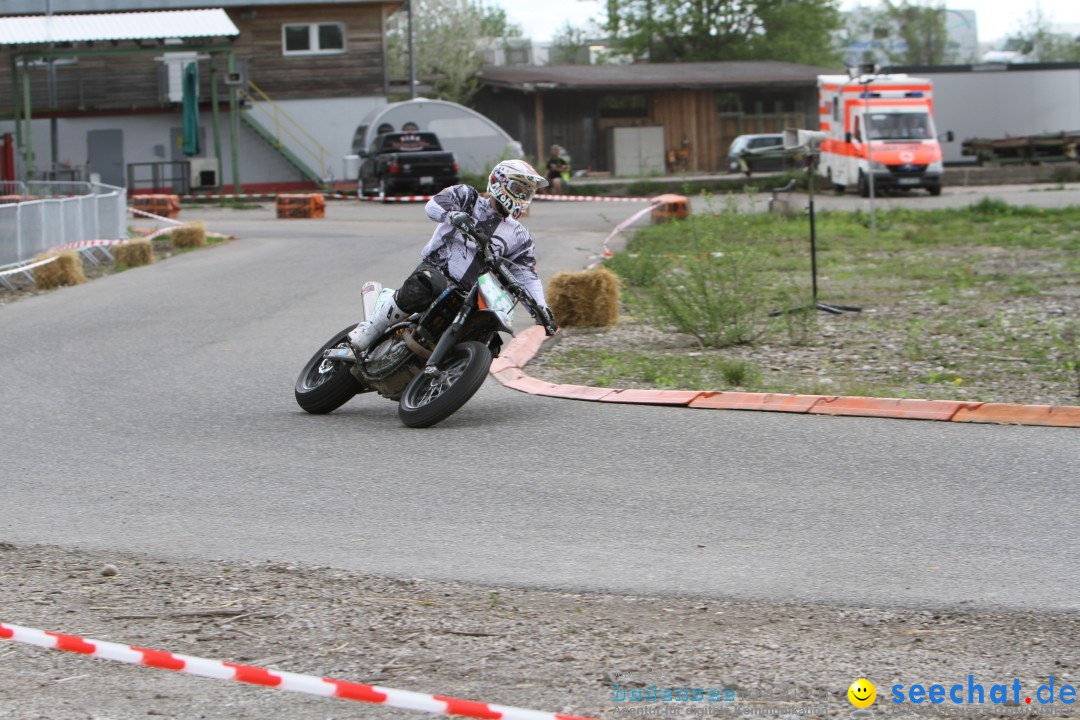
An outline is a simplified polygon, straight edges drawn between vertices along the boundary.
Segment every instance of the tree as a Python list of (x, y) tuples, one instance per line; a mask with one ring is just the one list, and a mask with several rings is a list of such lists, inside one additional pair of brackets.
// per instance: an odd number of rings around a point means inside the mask
[(1008, 38), (1006, 42), (1008, 46), (1017, 48), (1026, 61), (1041, 62), (1053, 62), (1080, 61), (1080, 38), (1075, 38), (1066, 33), (1053, 32), (1051, 19), (1044, 14), (1038, 4), (1035, 9), (1030, 11), (1027, 18), (1016, 33)]
[[(520, 37), (522, 29), (508, 21), (504, 10), (483, 5), (473, 0), (410, 0), (413, 4), (413, 41), (417, 79), (430, 83), (435, 97), (465, 104), (479, 87), (476, 75), (484, 63), (480, 48), (484, 40)], [(408, 10), (404, 7), (389, 19), (387, 34), (387, 59), (391, 77), (408, 77)]]
[(776, 60), (824, 65), (836, 64), (837, 57), (830, 35), (841, 25), (836, 0), (609, 0), (607, 29), (620, 44), (621, 48), (637, 58), (660, 62), (744, 60)]
[(944, 4), (920, 4), (902, 0), (898, 3), (885, 0), (882, 20), (888, 27), (895, 28), (897, 35), (903, 42), (903, 49), (899, 51), (887, 51), (888, 61), (895, 64), (914, 65), (937, 65), (944, 64), (949, 56), (948, 34), (946, 24), (946, 10)]
[(568, 20), (553, 36), (552, 43), (549, 53), (549, 62), (554, 65), (565, 64), (590, 64), (588, 34), (584, 28), (573, 26)]

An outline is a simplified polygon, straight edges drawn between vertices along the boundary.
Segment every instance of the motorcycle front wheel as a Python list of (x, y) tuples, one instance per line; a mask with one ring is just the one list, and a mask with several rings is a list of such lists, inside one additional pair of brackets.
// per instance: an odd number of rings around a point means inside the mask
[(346, 361), (323, 359), (323, 354), (327, 349), (348, 345), (348, 333), (357, 326), (354, 324), (338, 333), (314, 354), (304, 367), (297, 380), (294, 392), (297, 403), (306, 412), (314, 414), (324, 414), (335, 410), (357, 394), (368, 389), (352, 375)]
[(476, 392), (485, 380), (492, 361), (491, 350), (481, 342), (469, 341), (455, 346), (442, 363), (437, 375), (428, 375), (422, 372), (416, 375), (406, 388), (399, 402), (399, 418), (406, 426), (416, 428), (429, 427), (445, 419), (462, 407)]

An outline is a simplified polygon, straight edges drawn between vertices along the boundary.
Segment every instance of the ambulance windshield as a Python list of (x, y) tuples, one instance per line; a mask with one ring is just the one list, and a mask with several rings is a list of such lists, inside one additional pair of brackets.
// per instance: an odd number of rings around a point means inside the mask
[(921, 140), (933, 137), (932, 125), (928, 113), (922, 112), (874, 112), (869, 114), (867, 125), (870, 127), (870, 140)]

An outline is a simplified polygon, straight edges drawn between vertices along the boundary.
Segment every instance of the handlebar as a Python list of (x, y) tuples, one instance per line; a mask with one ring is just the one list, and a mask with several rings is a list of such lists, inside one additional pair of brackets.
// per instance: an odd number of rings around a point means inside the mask
[(526, 308), (537, 323), (544, 326), (546, 334), (551, 337), (560, 329), (549, 312), (537, 305), (529, 293), (505, 266), (500, 258), (496, 258), (491, 251), (490, 238), (479, 233), (474, 227), (454, 225), (467, 238), (473, 240), (481, 250), (486, 265), (500, 277), (509, 292), (515, 296)]

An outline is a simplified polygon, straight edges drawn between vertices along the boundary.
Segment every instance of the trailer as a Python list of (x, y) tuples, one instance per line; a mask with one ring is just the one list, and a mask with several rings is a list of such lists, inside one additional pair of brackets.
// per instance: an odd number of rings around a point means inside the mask
[(818, 172), (840, 193), (853, 186), (863, 198), (870, 196), (872, 179), (874, 189), (908, 189), (921, 188), (936, 196), (941, 192), (943, 172), (942, 151), (934, 125), (932, 85), (929, 79), (898, 75), (866, 75), (855, 79), (840, 75), (818, 76), (820, 127), (826, 138), (821, 142)]

